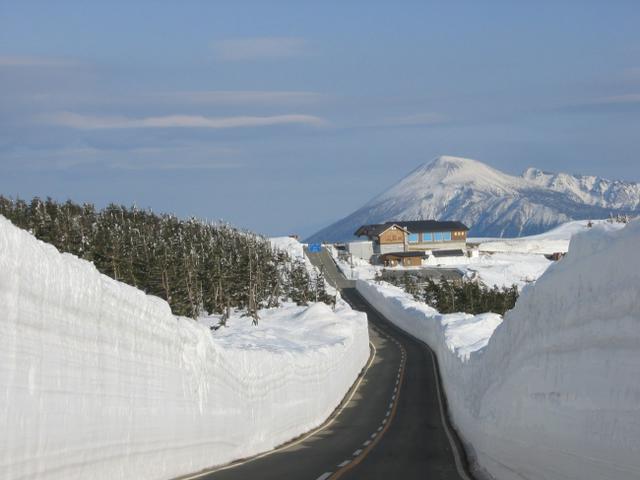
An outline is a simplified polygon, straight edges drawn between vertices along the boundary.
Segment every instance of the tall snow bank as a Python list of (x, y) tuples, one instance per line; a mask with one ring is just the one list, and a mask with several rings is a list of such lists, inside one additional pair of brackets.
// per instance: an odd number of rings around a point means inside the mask
[(339, 403), (366, 362), (369, 353), (366, 317), (343, 306), (335, 312), (320, 303), (307, 309), (289, 305), (285, 310), (262, 312), (263, 320), (250, 343), (236, 326), (215, 333), (189, 319), (173, 317), (167, 303), (100, 274), (90, 263), (58, 251), (0, 217), (0, 454), (0, 479), (85, 479), (167, 479), (268, 450), (322, 423)]
[(549, 268), (537, 282), (525, 289), (514, 310), (508, 313), (485, 347), (471, 354), (466, 363), (449, 348), (440, 316), (425, 310), (413, 309), (398, 295), (390, 301), (388, 292), (373, 283), (358, 282), (358, 289), (392, 321), (428, 343), (437, 353), (453, 419), (481, 470), (498, 479), (623, 480), (640, 477), (640, 310), (640, 221), (634, 221), (621, 231), (610, 231), (596, 227), (573, 237), (567, 257)]

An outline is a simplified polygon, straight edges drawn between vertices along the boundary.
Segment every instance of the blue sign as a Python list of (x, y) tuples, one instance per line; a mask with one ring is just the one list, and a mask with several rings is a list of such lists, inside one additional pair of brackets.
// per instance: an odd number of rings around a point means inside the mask
[(308, 249), (310, 253), (320, 253), (322, 249), (322, 247), (320, 243), (312, 243), (311, 245), (310, 243)]

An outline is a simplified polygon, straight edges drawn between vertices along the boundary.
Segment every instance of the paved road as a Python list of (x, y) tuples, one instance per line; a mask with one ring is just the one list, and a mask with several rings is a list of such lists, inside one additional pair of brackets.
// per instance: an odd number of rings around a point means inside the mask
[(373, 310), (354, 288), (353, 283), (344, 279), (327, 254), (309, 254), (312, 262), (324, 265), (325, 274), (330, 282), (342, 289), (342, 295), (355, 308), (367, 313), (370, 326), (370, 338), (374, 354), (358, 386), (347, 395), (348, 400), (338, 409), (339, 413), (318, 432), (264, 456), (221, 470), (191, 478), (215, 480), (278, 479), (364, 479), (369, 480), (394, 478), (406, 480), (415, 479), (469, 479), (463, 468), (464, 458), (459, 444), (443, 422), (433, 357), (425, 346), (397, 329)]

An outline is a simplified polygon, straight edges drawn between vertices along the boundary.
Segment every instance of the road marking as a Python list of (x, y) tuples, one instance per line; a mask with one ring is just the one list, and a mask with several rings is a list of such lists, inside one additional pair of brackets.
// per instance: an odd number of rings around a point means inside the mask
[(368, 363), (360, 376), (351, 393), (347, 399), (341, 403), (340, 407), (330, 419), (318, 428), (309, 432), (296, 441), (292, 442), (262, 453), (248, 459), (216, 468), (205, 470), (194, 475), (186, 477), (178, 477), (182, 480), (194, 480), (216, 472), (234, 468), (282, 451), (286, 450), (301, 443), (323, 431), (335, 422), (340, 415), (351, 401), (358, 390), (373, 362), (377, 354), (377, 349), (373, 343), (369, 342), (373, 352)]
[(358, 456), (362, 453), (362, 449), (357, 449), (353, 454), (353, 456)]
[(368, 440), (363, 443), (363, 444), (365, 447), (369, 445), (371, 442), (371, 440)]
[(390, 411), (388, 410), (385, 415), (385, 417), (388, 417), (390, 415)]
[[(337, 480), (342, 477), (343, 474), (352, 469), (363, 461), (373, 448), (381, 439), (391, 424), (397, 410), (399, 401), (400, 393), (397, 386), (404, 376), (406, 363), (403, 358), (399, 368), (400, 379), (396, 379), (396, 385), (394, 389), (394, 396), (395, 400), (389, 417), (384, 419), (382, 423), (384, 426), (378, 427), (379, 436), (378, 433), (373, 433), (370, 438), (375, 439), (367, 445), (362, 454), (354, 458), (352, 462), (336, 471), (332, 477), (333, 480)], [(382, 335), (395, 341), (393, 337), (382, 332), (376, 328), (376, 330)], [(396, 341), (396, 343), (400, 349), (404, 352), (404, 349), (400, 343)]]
[(393, 402), (390, 402), (389, 405), (389, 409), (392, 408), (393, 404)]
[(316, 479), (317, 480), (325, 480), (329, 478), (332, 474), (332, 472), (326, 472)]
[(432, 358), (432, 363), (435, 379), (437, 393), (440, 410), (441, 419), (445, 432), (453, 451), (456, 468), (463, 480), (470, 480), (470, 478), (467, 474), (463, 466), (459, 451), (448, 426), (445, 416), (440, 387), (439, 373), (436, 367), (436, 358), (434, 352), (429, 348)]
[(351, 460), (346, 460), (341, 463), (337, 465), (337, 466), (341, 468), (349, 464), (350, 462), (351, 464)]

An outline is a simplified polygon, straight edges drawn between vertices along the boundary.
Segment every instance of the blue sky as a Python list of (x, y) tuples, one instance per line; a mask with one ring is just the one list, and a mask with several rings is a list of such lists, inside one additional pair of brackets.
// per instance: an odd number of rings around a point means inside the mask
[(267, 234), (309, 233), (345, 215), (416, 167), (441, 154), (468, 156), (514, 174), (529, 166), (640, 182), (640, 3), (636, 1), (465, 2), (285, 1), (169, 1), (85, 2), (0, 1), (0, 193), (15, 197), (47, 196), (104, 204), (115, 202), (212, 219), (220, 219)]

